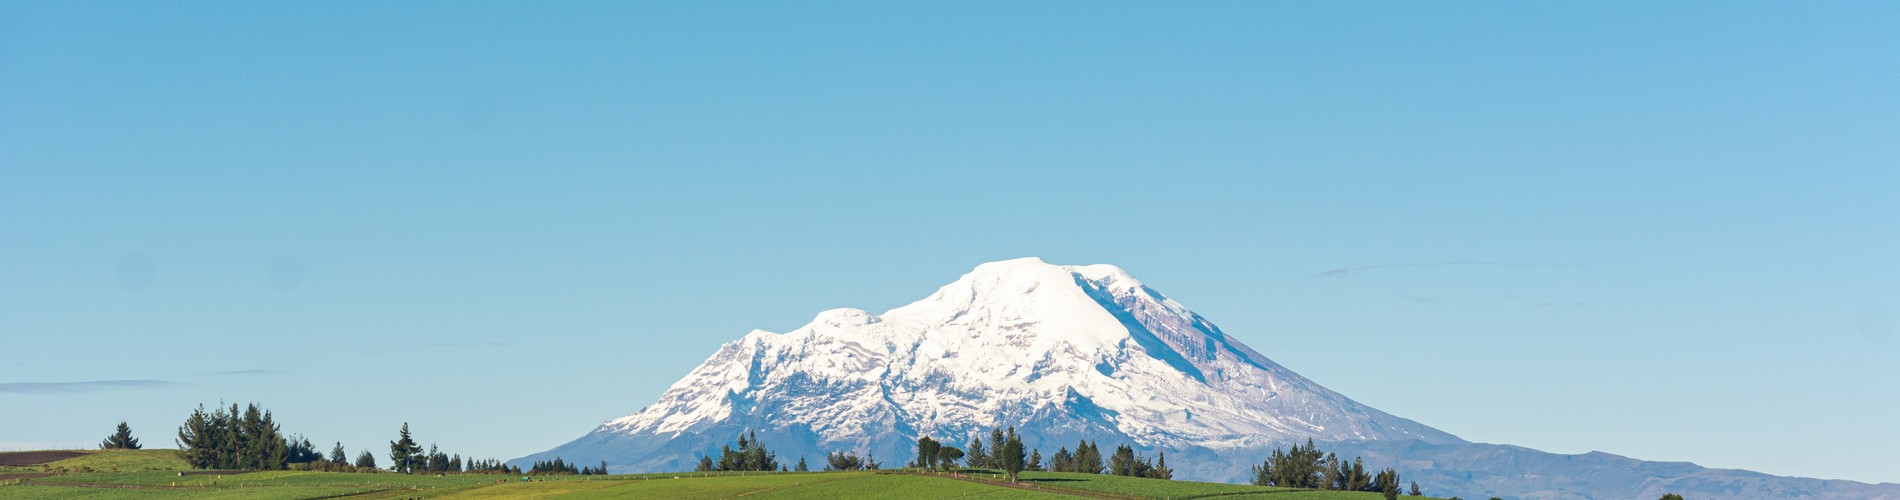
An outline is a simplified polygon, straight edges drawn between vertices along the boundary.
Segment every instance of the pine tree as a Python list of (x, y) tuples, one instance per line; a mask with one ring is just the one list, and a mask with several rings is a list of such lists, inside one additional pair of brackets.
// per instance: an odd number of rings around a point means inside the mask
[(347, 463), (347, 454), (339, 440), (332, 449), (328, 459), (332, 462), (338, 464), (343, 464)]
[(971, 468), (984, 468), (988, 466), (989, 460), (989, 454), (984, 445), (981, 436), (972, 438), (966, 451), (965, 449), (966, 465)]
[(1257, 486), (1271, 486), (1273, 482), (1274, 471), (1272, 469), (1273, 461), (1270, 459), (1258, 465), (1251, 466), (1253, 477), (1250, 483)]
[(293, 435), (286, 440), (287, 450), (285, 463), (305, 463), (314, 462), (323, 459), (322, 455), (307, 438), (300, 435)]
[(1005, 444), (1006, 439), (1003, 430), (999, 427), (992, 429), (987, 448), (989, 455), (989, 460), (984, 467), (998, 469), (1004, 468), (1000, 458), (1000, 454)]
[(1157, 462), (1150, 471), (1149, 477), (1157, 479), (1172, 480), (1172, 470), (1167, 465), (1165, 459), (1165, 451), (1158, 453)]
[(412, 438), (408, 425), (405, 421), (401, 428), (399, 440), (390, 442), (391, 470), (402, 473), (411, 473), (415, 467), (420, 466), (421, 448)]
[(714, 464), (709, 454), (705, 456), (702, 456), (697, 467), (695, 468), (695, 472), (709, 472), (714, 470)]
[(1660, 500), (1685, 500), (1681, 495), (1673, 493), (1667, 493), (1660, 498)]
[(1095, 442), (1088, 441), (1079, 444), (1075, 460), (1077, 466), (1075, 472), (1094, 474), (1100, 474), (1104, 473), (1103, 459)]
[(115, 432), (102, 441), (100, 445), (100, 449), (127, 449), (136, 450), (141, 448), (138, 439), (132, 436), (127, 422), (121, 421), (118, 425)]
[(1041, 471), (1045, 470), (1043, 463), (1043, 458), (1038, 449), (1032, 449), (1028, 463), (1025, 470), (1034, 471)]
[(1024, 447), (1016, 433), (1015, 428), (1010, 426), (1007, 435), (996, 448), (996, 465), (1003, 469), (1011, 482), (1015, 482), (1020, 472), (1026, 468), (1026, 463)]
[(216, 432), (212, 427), (210, 415), (206, 413), (203, 404), (200, 404), (179, 428), (175, 442), (188, 464), (196, 468), (207, 468), (215, 463), (217, 452), (214, 440)]
[(801, 456), (794, 470), (798, 472), (809, 472), (809, 468), (806, 461), (805, 457)]
[(244, 439), (244, 434), (240, 431), (241, 423), (240, 418), (242, 414), (237, 404), (232, 402), (228, 413), (218, 414), (219, 428), (222, 434), (218, 441), (219, 447), (219, 456), (217, 468), (238, 468), (242, 460), (241, 452), (247, 445)]
[(1410, 484), (1409, 496), (1422, 496), (1422, 491), (1416, 481), (1412, 481)]
[(363, 450), (358, 456), (353, 464), (355, 467), (371, 469), (375, 468), (376, 466), (375, 460), (373, 454), (367, 450)]
[(1136, 458), (1132, 448), (1125, 444), (1117, 447), (1114, 453), (1110, 456), (1109, 465), (1109, 474), (1120, 476), (1134, 476)]

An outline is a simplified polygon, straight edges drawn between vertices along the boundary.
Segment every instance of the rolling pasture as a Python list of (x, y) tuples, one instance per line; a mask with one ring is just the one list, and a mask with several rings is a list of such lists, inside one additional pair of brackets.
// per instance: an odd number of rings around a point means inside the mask
[(743, 498), (754, 499), (937, 498), (1008, 499), (1072, 498), (1140, 499), (1149, 498), (1198, 498), (1290, 500), (1380, 500), (1382, 495), (1069, 473), (1025, 472), (1017, 483), (1010, 483), (986, 471), (968, 470), (955, 474), (898, 469), (875, 471), (784, 473), (671, 473), (598, 476), (535, 476), (524, 482), (521, 476), (478, 474), (423, 475), (289, 471), (204, 471), (191, 469), (173, 450), (115, 450), (111, 451), (49, 451), (0, 453), (0, 498), (77, 498), (304, 499), (329, 498), (376, 499), (399, 498)]

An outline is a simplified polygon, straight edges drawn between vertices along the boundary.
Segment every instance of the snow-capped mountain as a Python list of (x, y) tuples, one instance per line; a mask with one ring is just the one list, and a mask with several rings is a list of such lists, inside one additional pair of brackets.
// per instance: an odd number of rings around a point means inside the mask
[(627, 434), (675, 434), (698, 431), (731, 419), (759, 418), (774, 425), (807, 428), (823, 443), (859, 447), (890, 433), (947, 436), (993, 426), (1021, 425), (1040, 414), (1074, 415), (1081, 424), (1110, 428), (1146, 446), (1254, 447), (1311, 437), (1322, 440), (1417, 439), (1435, 443), (1458, 441), (1449, 434), (1366, 407), (1284, 368), (1222, 333), (1211, 323), (1114, 266), (1058, 266), (1029, 258), (984, 264), (923, 300), (879, 314), (849, 308), (821, 312), (810, 324), (784, 334), (755, 331), (721, 349), (642, 412), (605, 423), (603, 431)]
[[(1017, 426), (1027, 445), (1047, 452), (1087, 439), (1167, 452), (1181, 479), (1237, 481), (1273, 447), (1313, 439), (1347, 452), (1389, 459), (1431, 491), (1578, 498), (1645, 494), (1573, 477), (1572, 487), (1542, 488), (1537, 478), (1565, 477), (1580, 461), (1521, 448), (1469, 443), (1445, 432), (1368, 407), (1292, 372), (1222, 332), (1216, 325), (1112, 265), (1060, 266), (1026, 258), (984, 264), (919, 301), (878, 314), (856, 309), (825, 310), (805, 326), (783, 334), (756, 330), (725, 345), (644, 410), (603, 424), (582, 438), (514, 463), (562, 457), (577, 464), (605, 460), (614, 472), (689, 470), (697, 460), (751, 428), (784, 459), (817, 458), (832, 450), (865, 450), (896, 465), (911, 457), (919, 435), (959, 444), (995, 426)], [(1634, 479), (1646, 487), (1673, 484), (1654, 475), (1695, 476), (1686, 472), (1604, 454), (1623, 461), (1596, 459), (1595, 476)], [(1860, 493), (1861, 482), (1827, 481), (1827, 487)], [(1800, 494), (1809, 490), (1779, 490), (1749, 482), (1753, 490)], [(1700, 484), (1718, 484), (1727, 479), (1696, 476)], [(1485, 458), (1510, 469), (1487, 470)]]

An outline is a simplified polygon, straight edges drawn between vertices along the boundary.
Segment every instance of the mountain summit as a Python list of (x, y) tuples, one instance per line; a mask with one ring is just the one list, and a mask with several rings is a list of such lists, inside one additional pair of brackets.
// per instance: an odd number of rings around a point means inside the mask
[(1564, 498), (1657, 496), (1587, 481), (1563, 488), (1542, 488), (1536, 480), (1578, 480), (1565, 472), (1590, 462), (1599, 478), (1631, 473), (1636, 487), (1667, 487), (1653, 477), (1693, 476), (1707, 484), (1706, 468), (1674, 469), (1606, 454), (1553, 455), (1522, 448), (1469, 443), (1445, 432), (1368, 407), (1288, 370), (1221, 331), (1213, 323), (1112, 265), (1064, 266), (1024, 258), (983, 264), (923, 299), (879, 314), (851, 308), (822, 311), (809, 324), (783, 334), (756, 330), (724, 346), (645, 409), (605, 423), (579, 439), (513, 463), (562, 457), (575, 464), (606, 460), (613, 472), (686, 470), (748, 428), (783, 457), (821, 457), (834, 450), (864, 450), (897, 463), (912, 456), (919, 435), (959, 444), (994, 427), (1016, 426), (1026, 445), (1049, 452), (1083, 438), (1168, 452), (1180, 478), (1236, 481), (1272, 447), (1313, 439), (1350, 454), (1389, 460), (1430, 489), (1483, 486), (1486, 491), (1452, 490), (1461, 493), (1511, 493)]
[(761, 429), (789, 428), (811, 433), (822, 447), (863, 449), (882, 439), (913, 440), (919, 435), (962, 436), (995, 426), (1039, 427), (1039, 421), (1059, 421), (1078, 435), (1119, 434), (1145, 446), (1255, 447), (1311, 438), (1324, 441), (1390, 439), (1457, 442), (1452, 435), (1362, 405), (1292, 372), (1229, 337), (1210, 322), (1112, 265), (1056, 266), (1032, 257), (984, 264), (922, 300), (877, 315), (853, 308), (823, 311), (807, 325), (784, 334), (756, 331), (728, 344), (641, 412), (606, 423), (600, 431), (630, 435), (698, 432), (734, 422)]

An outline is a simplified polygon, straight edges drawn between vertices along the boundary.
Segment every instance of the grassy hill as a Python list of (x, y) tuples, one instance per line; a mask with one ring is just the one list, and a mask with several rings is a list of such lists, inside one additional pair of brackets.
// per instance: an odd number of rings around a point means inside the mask
[(983, 470), (954, 475), (908, 471), (781, 473), (676, 473), (600, 476), (538, 476), (525, 483), (520, 476), (475, 474), (438, 476), (383, 473), (349, 473), (282, 471), (238, 473), (195, 472), (172, 450), (0, 453), (0, 498), (189, 498), (298, 499), (348, 496), (354, 498), (731, 498), (743, 496), (749, 499), (918, 498), (1034, 499), (1043, 498), (1200, 498), (1290, 500), (1380, 500), (1379, 494), (1321, 491), (1069, 473), (1027, 472), (1013, 485)]

